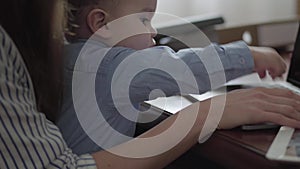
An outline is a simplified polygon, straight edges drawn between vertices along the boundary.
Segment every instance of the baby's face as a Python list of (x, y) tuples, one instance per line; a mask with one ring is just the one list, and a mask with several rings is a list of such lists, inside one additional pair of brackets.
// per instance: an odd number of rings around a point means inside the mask
[(114, 46), (121, 46), (131, 48), (138, 50), (148, 48), (155, 45), (155, 41), (153, 39), (154, 36), (156, 36), (156, 30), (152, 27), (151, 23), (155, 10), (156, 10), (157, 0), (120, 0), (118, 5), (113, 12), (109, 14), (113, 21), (107, 25), (113, 30), (112, 35), (114, 39), (113, 42), (118, 43)]

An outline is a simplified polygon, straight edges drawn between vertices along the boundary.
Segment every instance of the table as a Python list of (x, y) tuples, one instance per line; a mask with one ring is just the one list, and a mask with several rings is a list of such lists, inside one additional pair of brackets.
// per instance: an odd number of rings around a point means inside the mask
[(223, 169), (227, 168), (244, 169), (262, 169), (266, 168), (283, 169), (300, 169), (300, 163), (291, 163), (272, 161), (265, 158), (265, 155), (268, 149), (276, 135), (278, 129), (261, 130), (251, 131), (243, 131), (239, 129), (235, 129), (231, 130), (222, 130), (216, 131), (212, 137), (206, 142), (200, 145), (200, 144), (195, 145), (194, 147), (181, 157), (167, 167), (169, 169), (183, 168), (182, 167), (190, 169), (197, 168), (219, 168)]

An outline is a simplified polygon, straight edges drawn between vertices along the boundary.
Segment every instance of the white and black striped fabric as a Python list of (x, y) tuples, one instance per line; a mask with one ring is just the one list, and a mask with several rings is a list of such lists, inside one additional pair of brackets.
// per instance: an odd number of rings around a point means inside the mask
[(46, 119), (44, 114), (37, 111), (34, 92), (30, 77), (20, 54), (12, 41), (0, 25), (0, 169), (11, 168), (92, 168), (96, 168), (94, 160), (91, 155), (84, 155), (78, 156), (71, 151), (66, 145), (58, 128), (51, 122)]

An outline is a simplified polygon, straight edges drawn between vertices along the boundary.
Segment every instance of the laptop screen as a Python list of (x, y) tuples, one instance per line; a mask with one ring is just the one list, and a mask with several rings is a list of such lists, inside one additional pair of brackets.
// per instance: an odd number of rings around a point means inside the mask
[(294, 47), (294, 49), (291, 60), (290, 65), (287, 81), (298, 87), (300, 87), (300, 27), (299, 25), (298, 32), (296, 40)]

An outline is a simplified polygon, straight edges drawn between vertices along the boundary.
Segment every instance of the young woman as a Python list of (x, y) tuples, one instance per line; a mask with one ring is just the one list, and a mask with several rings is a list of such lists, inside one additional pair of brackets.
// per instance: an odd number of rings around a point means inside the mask
[[(64, 2), (60, 0), (45, 1), (35, 0), (11, 0), (0, 7), (1, 14), (0, 45), (0, 168), (110, 168), (162, 168), (182, 154), (196, 143), (210, 107), (210, 100), (202, 102), (200, 110), (197, 103), (180, 112), (176, 116), (172, 116), (137, 139), (132, 140), (108, 150), (79, 156), (75, 154), (68, 148), (57, 127), (42, 114), (45, 113), (48, 118), (53, 118), (59, 104), (60, 89), (62, 82), (60, 69), (62, 60), (60, 50), (62, 44), (63, 6)], [(288, 91), (279, 89), (274, 90), (259, 88), (255, 89), (237, 91), (228, 94), (223, 117), (219, 125), (221, 127), (231, 127), (247, 123), (254, 123), (268, 121), (300, 128), (299, 119), (299, 103), (293, 100), (299, 100), (300, 97)], [(175, 120), (179, 122), (189, 118), (192, 114), (196, 116), (196, 121), (190, 130), (186, 133), (185, 137), (167, 151), (152, 156), (144, 154), (150, 152), (158, 152), (164, 147), (172, 143), (170, 137), (175, 138), (182, 131), (170, 132), (159, 140), (149, 141), (141, 138), (150, 138), (164, 132)]]

